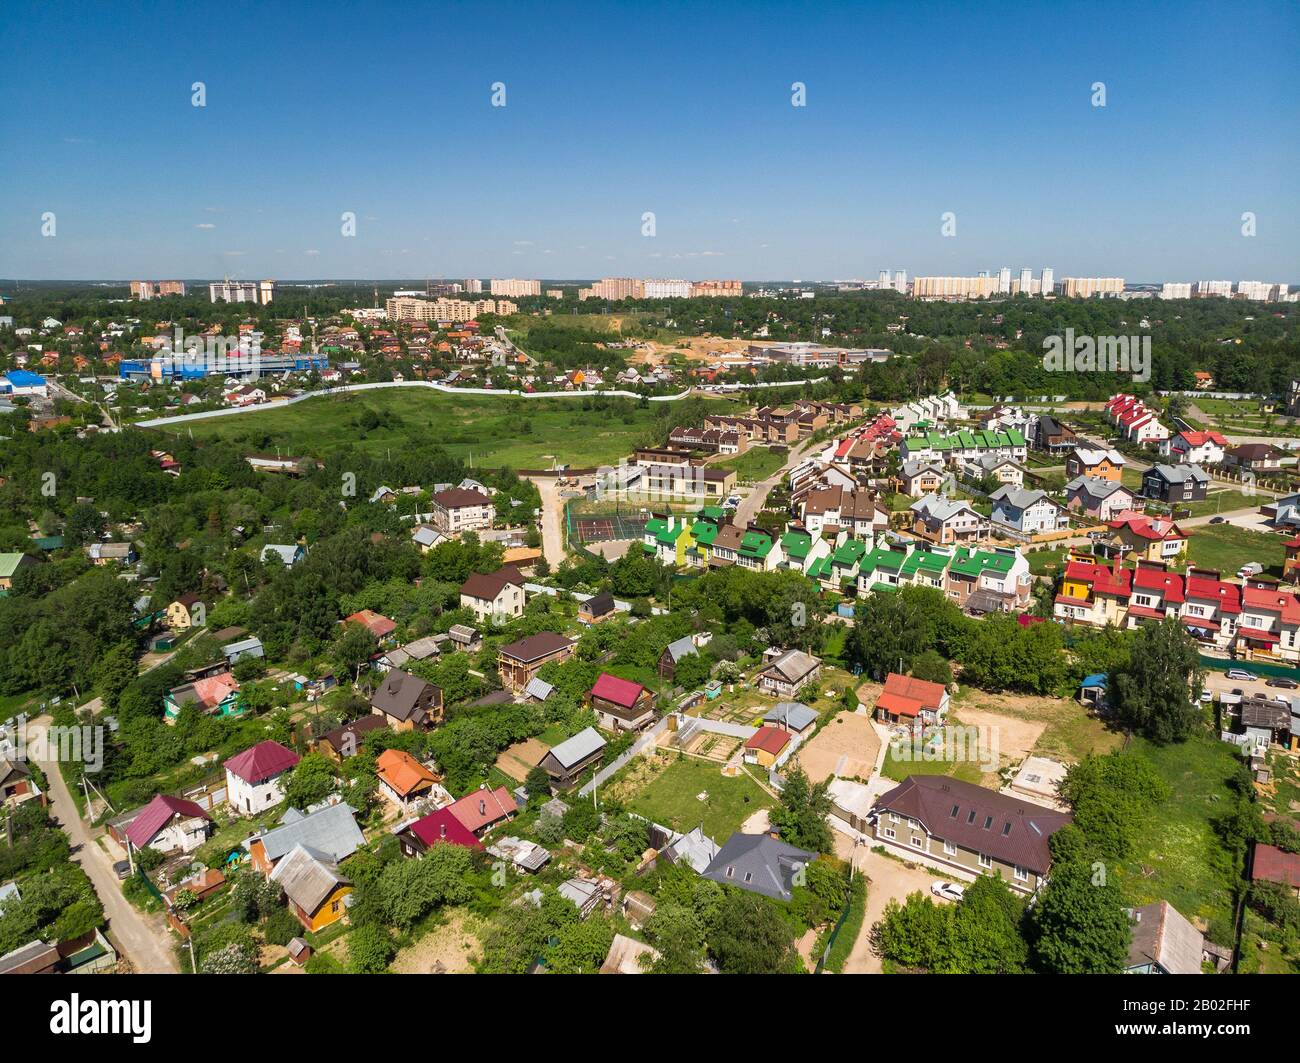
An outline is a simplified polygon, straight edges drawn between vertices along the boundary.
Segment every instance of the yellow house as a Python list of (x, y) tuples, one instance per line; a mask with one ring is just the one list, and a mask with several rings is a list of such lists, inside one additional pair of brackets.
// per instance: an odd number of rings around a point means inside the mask
[(201, 625), (205, 622), (202, 603), (198, 594), (188, 593), (173, 601), (167, 608), (167, 623), (173, 630), (182, 631)]
[(744, 759), (748, 762), (764, 767), (772, 767), (791, 739), (790, 733), (780, 728), (769, 726), (762, 726), (745, 743)]
[(319, 858), (299, 844), (278, 862), (269, 878), (280, 884), (284, 891), (289, 908), (307, 931), (317, 931), (337, 921), (346, 913), (346, 896), (352, 892), (352, 883), (340, 874), (336, 865)]

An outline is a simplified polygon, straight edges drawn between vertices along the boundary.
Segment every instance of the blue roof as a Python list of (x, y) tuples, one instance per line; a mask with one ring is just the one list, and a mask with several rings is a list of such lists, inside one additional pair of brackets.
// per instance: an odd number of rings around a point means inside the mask
[(45, 378), (28, 370), (16, 369), (3, 374), (13, 386), (42, 386), (46, 384)]
[(1106, 673), (1095, 673), (1087, 676), (1082, 680), (1082, 688), (1106, 687), (1108, 677)]

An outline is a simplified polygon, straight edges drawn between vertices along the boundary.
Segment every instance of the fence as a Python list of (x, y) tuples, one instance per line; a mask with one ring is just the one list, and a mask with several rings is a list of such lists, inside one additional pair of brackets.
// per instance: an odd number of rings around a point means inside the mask
[(612, 762), (597, 772), (595, 776), (577, 792), (580, 797), (590, 796), (597, 786), (601, 785), (620, 770), (636, 756), (644, 753), (647, 747), (653, 748), (657, 739), (665, 730), (668, 724), (668, 717), (665, 716), (639, 738), (631, 747)]
[(1253, 673), (1271, 677), (1286, 678), (1300, 681), (1300, 666), (1277, 664), (1257, 660), (1239, 661), (1218, 657), (1207, 656), (1202, 654), (1199, 659), (1206, 668), (1217, 671), (1225, 671), (1233, 669), (1247, 670)]

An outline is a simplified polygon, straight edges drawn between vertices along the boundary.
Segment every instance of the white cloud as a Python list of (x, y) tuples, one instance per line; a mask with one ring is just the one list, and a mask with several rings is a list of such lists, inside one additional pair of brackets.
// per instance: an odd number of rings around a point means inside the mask
[(194, 227), (201, 230), (211, 230), (216, 228), (216, 225), (212, 223), (199, 223)]

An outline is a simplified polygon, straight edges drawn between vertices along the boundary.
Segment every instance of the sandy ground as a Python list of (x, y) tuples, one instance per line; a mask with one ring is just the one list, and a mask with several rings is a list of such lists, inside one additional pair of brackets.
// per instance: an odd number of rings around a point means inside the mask
[(833, 775), (865, 781), (872, 775), (880, 747), (880, 739), (867, 716), (843, 710), (824, 726), (813, 739), (800, 748), (797, 757), (813, 783), (817, 783)]
[(934, 870), (921, 867), (910, 868), (898, 861), (872, 852), (865, 846), (857, 846), (846, 836), (836, 831), (835, 839), (837, 855), (846, 860), (852, 860), (858, 872), (867, 874), (869, 880), (865, 918), (858, 938), (845, 964), (844, 974), (882, 973), (880, 959), (872, 953), (869, 944), (871, 927), (881, 919), (887, 902), (892, 899), (902, 902), (910, 893), (919, 891), (929, 896), (930, 883), (945, 876)]
[(740, 833), (750, 835), (767, 833), (770, 827), (770, 822), (768, 809), (760, 809), (746, 818), (741, 827)]
[[(1022, 719), (967, 707), (959, 707), (953, 714), (956, 723), (981, 728), (979, 752), (982, 758), (988, 745), (998, 754), (999, 770), (1011, 763), (1018, 763), (1032, 751), (1046, 726), (1045, 722)], [(988, 742), (985, 736), (986, 727)]]
[(538, 488), (541, 502), (542, 516), (543, 553), (546, 560), (552, 569), (557, 569), (566, 557), (563, 535), (563, 515), (564, 499), (553, 477), (536, 477), (531, 480)]
[(587, 549), (602, 556), (608, 561), (613, 561), (623, 557), (632, 546), (640, 542), (640, 540), (628, 539), (619, 539), (588, 543), (584, 544)]
[(479, 954), (479, 943), (476, 933), (478, 920), (467, 912), (456, 910), (451, 913), (448, 921), (397, 954), (391, 966), (392, 971), (399, 974), (470, 973)]
[(536, 766), (551, 748), (535, 737), (509, 747), (500, 754), (495, 764), (498, 770), (520, 782), (524, 781), (532, 767)]
[(661, 364), (669, 360), (675, 352), (684, 352), (687, 360), (705, 362), (712, 361), (717, 353), (746, 353), (749, 344), (764, 345), (764, 341), (753, 341), (742, 339), (727, 339), (704, 336), (683, 337), (669, 344), (647, 341), (645, 347), (638, 349), (628, 360), (634, 364)]

